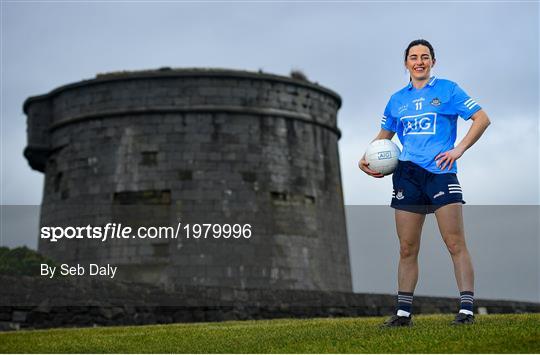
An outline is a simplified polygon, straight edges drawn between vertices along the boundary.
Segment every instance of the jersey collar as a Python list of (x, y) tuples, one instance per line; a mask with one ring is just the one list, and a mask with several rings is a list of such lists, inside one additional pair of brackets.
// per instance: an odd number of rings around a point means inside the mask
[[(436, 76), (432, 76), (429, 81), (427, 85), (433, 87), (435, 84), (437, 80)], [(411, 90), (413, 87), (412, 81), (410, 81), (407, 87), (408, 90)]]

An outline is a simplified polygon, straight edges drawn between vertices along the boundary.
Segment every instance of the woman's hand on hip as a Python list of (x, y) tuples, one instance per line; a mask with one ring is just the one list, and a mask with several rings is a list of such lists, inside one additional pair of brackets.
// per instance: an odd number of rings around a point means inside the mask
[(450, 150), (439, 154), (435, 157), (436, 165), (443, 171), (446, 167), (449, 171), (450, 170), (454, 164), (454, 162), (458, 159), (463, 155), (464, 151), (458, 147), (455, 148)]

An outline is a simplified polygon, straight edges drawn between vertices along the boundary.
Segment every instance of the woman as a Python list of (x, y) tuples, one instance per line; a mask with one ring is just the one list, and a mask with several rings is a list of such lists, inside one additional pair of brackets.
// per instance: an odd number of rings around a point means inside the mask
[[(410, 74), (410, 83), (390, 97), (381, 122), (381, 129), (375, 139), (391, 139), (396, 132), (403, 146), (398, 165), (393, 174), (393, 193), (391, 205), (395, 210), (396, 229), (400, 244), (400, 255), (398, 271), (398, 300), (397, 313), (383, 324), (389, 327), (411, 325), (413, 293), (418, 279), (418, 256), (422, 227), (427, 213), (435, 213), (441, 235), (451, 255), (461, 303), (459, 311), (452, 324), (472, 324), (474, 320), (473, 308), (474, 292), (474, 275), (472, 263), (465, 241), (462, 212), (462, 190), (456, 175), (456, 162), (481, 136), (491, 121), (479, 105), (454, 82), (430, 76), (436, 61), (433, 48), (428, 41), (420, 39), (410, 43), (405, 51), (405, 66)], [(473, 122), (466, 136), (454, 148), (458, 116)], [(381, 178), (381, 174), (371, 170), (364, 156), (359, 163), (360, 169), (370, 176)]]

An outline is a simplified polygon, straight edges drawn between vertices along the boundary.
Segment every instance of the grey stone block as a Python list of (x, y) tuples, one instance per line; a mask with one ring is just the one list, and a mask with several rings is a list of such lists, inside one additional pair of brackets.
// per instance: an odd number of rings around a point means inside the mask
[[(254, 258), (258, 253), (251, 248), (239, 248), (236, 258), (226, 259), (235, 249), (235, 244), (223, 243), (217, 248), (208, 248), (209, 243), (193, 246), (185, 256), (196, 256), (203, 250), (213, 250), (208, 267), (218, 267), (224, 258), (235, 271), (243, 263), (264, 263), (274, 262), (284, 266), (284, 272), (273, 279), (270, 271), (256, 278), (224, 277), (219, 284), (269, 287), (350, 290), (351, 285), (338, 165), (336, 118), (341, 99), (329, 90), (281, 77), (234, 71), (205, 72), (199, 75), (180, 70), (165, 74), (158, 72), (143, 75), (127, 73), (114, 78), (105, 76), (92, 81), (58, 89), (55, 95), (29, 99), (25, 106), (29, 119), (29, 146), (42, 142), (58, 165), (54, 169), (30, 155), (31, 164), (47, 172), (41, 223), (82, 221), (82, 214), (68, 206), (74, 203), (84, 204), (94, 200), (112, 204), (114, 193), (170, 189), (170, 204), (178, 207), (183, 218), (202, 223), (233, 223), (241, 219), (258, 226), (257, 237), (270, 243), (258, 254), (265, 255), (264, 261)], [(85, 247), (61, 249), (53, 245), (39, 244), (43, 253), (61, 261), (99, 262), (108, 257), (124, 261), (143, 272), (158, 260), (141, 240), (130, 246), (119, 244), (117, 250), (107, 245), (91, 251)], [(318, 244), (307, 245), (318, 258), (339, 254), (332, 259), (338, 263), (331, 268), (322, 262), (308, 271), (296, 251), (306, 246), (293, 238), (286, 246), (292, 253), (277, 253), (272, 236), (283, 231), (293, 235), (314, 237)], [(156, 281), (195, 283), (216, 282), (217, 270), (202, 278), (198, 270), (182, 271), (181, 277), (175, 268), (162, 267), (155, 272)], [(62, 171), (62, 182), (55, 192), (54, 175)], [(149, 213), (144, 216), (151, 223), (160, 223), (157, 215)], [(155, 152), (153, 158), (140, 163), (143, 152)], [(174, 251), (168, 258), (174, 265), (181, 256)], [(101, 217), (105, 221), (114, 217), (106, 209)], [(271, 199), (271, 192), (284, 195), (282, 200)], [(51, 122), (69, 122), (51, 130)], [(93, 117), (76, 123), (68, 121), (78, 117)], [(83, 164), (90, 157), (96, 157), (93, 165)], [(312, 125), (309, 118), (326, 125)], [(317, 228), (306, 228), (318, 220)]]

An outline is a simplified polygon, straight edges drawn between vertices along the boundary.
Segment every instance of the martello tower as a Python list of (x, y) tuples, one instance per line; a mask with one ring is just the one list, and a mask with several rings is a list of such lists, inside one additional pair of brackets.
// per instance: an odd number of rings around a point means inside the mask
[(39, 251), (59, 262), (80, 263), (109, 263), (117, 265), (120, 277), (139, 281), (219, 286), (352, 291), (337, 141), (341, 137), (335, 121), (342, 100), (335, 92), (305, 80), (254, 72), (216, 69), (165, 69), (151, 71), (111, 73), (57, 88), (46, 94), (28, 98), (23, 106), (28, 119), (28, 144), (24, 154), (32, 168), (46, 174), (41, 214), (41, 226), (55, 226), (137, 222), (153, 225), (173, 225), (177, 223), (252, 224), (252, 236), (248, 239), (147, 239), (113, 240), (103, 243), (92, 240), (73, 240), (54, 243), (40, 239)]

